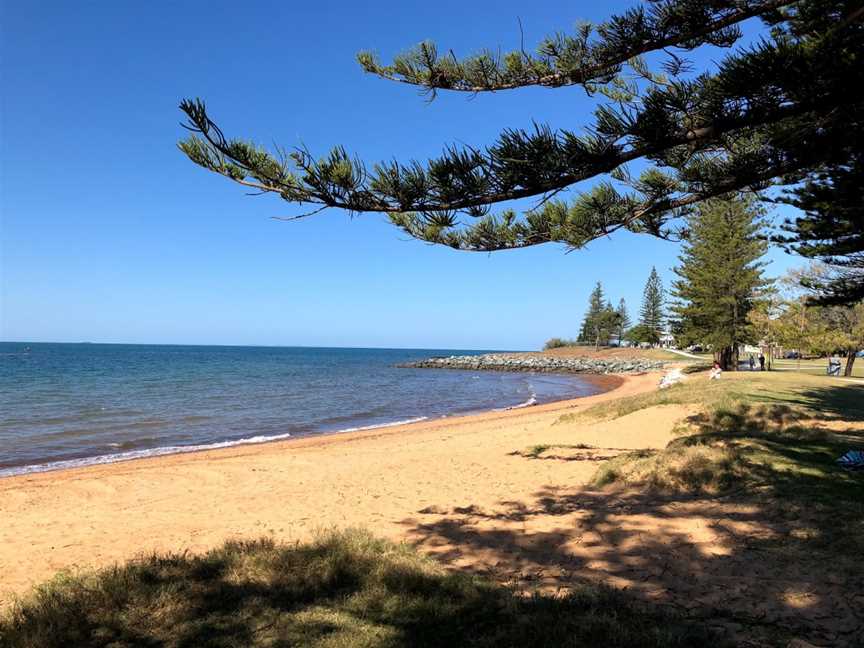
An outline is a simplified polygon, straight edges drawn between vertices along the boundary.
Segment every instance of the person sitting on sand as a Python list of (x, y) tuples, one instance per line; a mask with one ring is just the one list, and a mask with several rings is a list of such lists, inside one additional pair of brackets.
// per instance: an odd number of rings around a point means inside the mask
[(722, 369), (718, 361), (715, 361), (711, 370), (709, 374), (709, 380), (719, 379), (722, 373)]

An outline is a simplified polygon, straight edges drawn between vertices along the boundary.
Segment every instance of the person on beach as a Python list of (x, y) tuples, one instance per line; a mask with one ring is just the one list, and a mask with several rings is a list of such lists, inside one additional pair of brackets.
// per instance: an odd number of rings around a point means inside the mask
[(721, 367), (718, 361), (715, 361), (711, 370), (709, 374), (709, 380), (714, 380), (719, 379), (722, 373)]

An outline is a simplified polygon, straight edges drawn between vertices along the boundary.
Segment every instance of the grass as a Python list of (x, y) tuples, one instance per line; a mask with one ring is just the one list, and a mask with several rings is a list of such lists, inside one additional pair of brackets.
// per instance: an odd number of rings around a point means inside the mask
[[(593, 486), (621, 485), (675, 494), (738, 494), (758, 498), (767, 509), (778, 511), (789, 509), (815, 511), (832, 540), (826, 547), (825, 560), (837, 560), (840, 555), (864, 555), (864, 474), (845, 472), (837, 466), (836, 459), (850, 449), (864, 449), (864, 427), (854, 423), (864, 421), (864, 387), (800, 374), (746, 372), (736, 375), (725, 374), (719, 381), (708, 381), (702, 376), (691, 377), (686, 383), (665, 390), (598, 405), (576, 416), (561, 417), (563, 421), (615, 418), (648, 407), (666, 404), (696, 404), (701, 411), (676, 428), (680, 435), (661, 450), (645, 450), (622, 454), (602, 464), (593, 478)], [(830, 426), (838, 420), (848, 423), (839, 432)]]
[[(732, 406), (713, 407), (690, 419), (683, 435), (669, 443), (664, 450), (633, 452), (618, 456), (604, 463), (593, 477), (593, 486), (619, 485), (671, 495), (734, 496), (735, 501), (758, 503), (765, 519), (804, 520), (786, 537), (772, 543), (762, 543), (759, 550), (779, 553), (789, 564), (812, 562), (828, 565), (840, 573), (859, 573), (860, 556), (864, 555), (864, 474), (847, 472), (837, 466), (836, 459), (850, 449), (864, 449), (864, 428), (858, 427), (839, 434), (819, 424), (821, 418), (834, 420), (837, 408), (845, 408), (847, 420), (861, 421), (864, 389), (857, 387), (855, 408), (849, 401), (850, 395), (836, 387), (823, 393), (803, 390), (806, 398), (797, 398), (793, 390), (774, 392), (773, 399), (786, 392), (788, 403), (738, 403)], [(797, 401), (822, 399), (826, 407), (821, 412)]]
[(578, 444), (540, 444), (532, 446), (519, 454), (527, 458), (531, 458), (535, 459), (540, 458), (543, 454), (552, 449), (566, 449), (579, 450), (594, 449), (596, 447), (588, 444), (580, 443)]
[(742, 482), (745, 472), (745, 466), (740, 454), (729, 448), (677, 447), (658, 452), (648, 451), (636, 451), (620, 455), (602, 465), (593, 478), (592, 484), (600, 487), (615, 483), (641, 486), (665, 492), (677, 492), (720, 493)]
[(708, 634), (669, 615), (635, 603), (627, 594), (604, 587), (587, 586), (566, 596), (524, 596), (475, 576), (451, 573), (407, 547), (378, 540), (363, 531), (331, 533), (308, 545), (279, 545), (270, 540), (230, 542), (199, 557), (185, 554), (154, 555), (104, 570), (58, 577), (36, 589), (0, 620), (0, 644), (3, 648), (102, 647), (120, 648), (143, 646), (177, 647), (292, 646), (336, 647), (433, 646), (689, 646), (718, 645)]
[[(804, 373), (811, 375), (825, 376), (828, 362), (826, 358), (814, 359), (801, 360), (799, 365), (799, 361), (794, 359), (779, 359), (774, 361), (776, 369), (784, 371), (794, 371)], [(857, 358), (853, 366), (852, 377), (859, 378), (864, 378), (864, 358)], [(841, 375), (845, 369), (846, 359), (841, 357)]]
[(814, 416), (864, 422), (864, 389), (860, 386), (826, 377), (782, 372), (725, 372), (720, 380), (710, 381), (702, 374), (688, 375), (685, 381), (667, 389), (601, 403), (579, 412), (565, 415), (559, 418), (558, 423), (586, 422), (614, 419), (652, 406), (674, 404), (696, 404), (707, 410), (721, 408), (730, 409), (739, 404), (775, 403), (798, 407)]
[(686, 493), (721, 493), (729, 490), (746, 488), (751, 492), (768, 492), (778, 500), (803, 499), (833, 504), (864, 502), (864, 478), (838, 469), (835, 460), (851, 447), (864, 448), (864, 434), (855, 436), (834, 433), (811, 420), (813, 413), (803, 408), (774, 403), (755, 405), (740, 403), (730, 408), (722, 406), (691, 418), (683, 429), (685, 433), (662, 450), (630, 453), (614, 458), (601, 467), (594, 479), (595, 485), (601, 486), (616, 482), (647, 487), (667, 492)]
[(542, 355), (566, 357), (583, 357), (624, 360), (629, 359), (641, 359), (675, 361), (687, 361), (686, 357), (661, 349), (645, 349), (625, 347), (602, 347), (596, 351), (594, 347), (590, 345), (554, 347), (542, 351)]

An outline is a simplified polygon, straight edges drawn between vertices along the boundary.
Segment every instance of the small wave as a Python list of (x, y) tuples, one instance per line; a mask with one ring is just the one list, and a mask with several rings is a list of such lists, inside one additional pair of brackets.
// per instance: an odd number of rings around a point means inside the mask
[(529, 399), (522, 403), (512, 406), (503, 409), (503, 411), (507, 411), (515, 409), (519, 409), (533, 406), (538, 403), (536, 396), (532, 395)]
[[(231, 447), (242, 445), (258, 444), (286, 439), (293, 436), (289, 433), (274, 435), (261, 435), (235, 440), (187, 446), (169, 446), (123, 452), (76, 459), (62, 460), (16, 467), (0, 469), (0, 478), (5, 477), (96, 465), (101, 465), (143, 458), (175, 454), (180, 454)], [(363, 431), (402, 425), (424, 421), (429, 417), (422, 416), (409, 419), (379, 424), (341, 429), (335, 433)], [(120, 444), (109, 444), (115, 446)]]
[(349, 432), (362, 431), (403, 425), (420, 422), (428, 419), (430, 417), (423, 416), (387, 423), (341, 429), (336, 432)]
[(533, 385), (530, 381), (526, 381), (527, 387), (530, 395), (528, 399), (523, 402), (513, 406), (503, 408), (498, 411), (506, 411), (534, 406), (538, 404), (537, 395)]

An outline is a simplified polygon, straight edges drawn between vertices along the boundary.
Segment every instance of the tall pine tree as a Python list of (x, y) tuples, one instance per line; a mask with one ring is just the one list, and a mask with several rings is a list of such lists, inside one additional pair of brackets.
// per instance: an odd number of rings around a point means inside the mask
[(770, 282), (763, 278), (764, 263), (760, 261), (768, 246), (761, 234), (763, 211), (751, 197), (738, 195), (703, 202), (688, 219), (690, 234), (679, 259), (682, 264), (674, 270), (679, 279), (673, 282), (673, 294), (678, 300), (673, 309), (680, 321), (684, 340), (712, 345), (715, 357), (723, 369), (738, 370), (738, 346), (752, 340), (753, 334), (748, 317), (757, 298)]
[(653, 266), (643, 293), (643, 300), (640, 312), (640, 325), (648, 332), (651, 342), (655, 343), (659, 342), (664, 322), (664, 299), (665, 293), (660, 276)]
[(589, 298), (589, 306), (583, 321), (579, 334), (578, 341), (584, 343), (594, 342), (595, 334), (595, 324), (602, 314), (606, 306), (602, 284), (598, 281)]
[(621, 298), (618, 306), (616, 310), (619, 319), (618, 322), (618, 330), (617, 332), (619, 344), (620, 344), (624, 337), (624, 333), (630, 327), (632, 323), (629, 316), (624, 298)]

